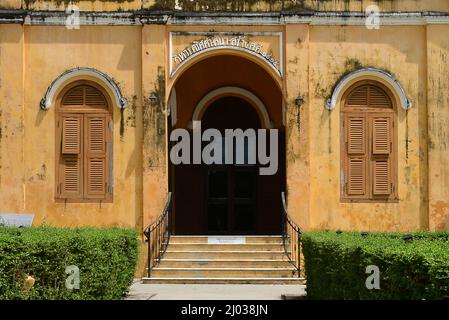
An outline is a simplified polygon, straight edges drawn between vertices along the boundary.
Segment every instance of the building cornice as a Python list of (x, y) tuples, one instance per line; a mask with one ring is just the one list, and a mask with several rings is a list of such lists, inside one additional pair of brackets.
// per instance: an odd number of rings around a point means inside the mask
[[(79, 25), (140, 25), (141, 23), (138, 16), (133, 12), (79, 12)], [(24, 24), (29, 25), (65, 25), (69, 15), (64, 11), (30, 11), (25, 18)]]
[(22, 24), (27, 14), (27, 10), (0, 10), (0, 24), (6, 24), (17, 23)]
[[(83, 11), (79, 12), (79, 25), (132, 25), (155, 24), (180, 25), (275, 25), (298, 24), (323, 25), (365, 25), (367, 17), (364, 12), (322, 12), (306, 11), (296, 12), (292, 11), (264, 12), (192, 12), (140, 10), (141, 11), (117, 12), (91, 12)], [(69, 15), (64, 11), (38, 11), (16, 10), (0, 10), (0, 24), (6, 24), (11, 23), (31, 25), (65, 25)], [(416, 25), (449, 24), (449, 12), (379, 12), (380, 25)]]
[[(301, 14), (291, 13), (292, 14), (287, 13), (283, 15), (284, 24), (299, 24), (304, 23), (314, 25), (365, 25), (367, 17), (365, 13), (361, 12), (316, 12), (309, 16)], [(439, 24), (449, 24), (449, 12), (380, 12), (379, 17), (380, 25), (416, 25)]]

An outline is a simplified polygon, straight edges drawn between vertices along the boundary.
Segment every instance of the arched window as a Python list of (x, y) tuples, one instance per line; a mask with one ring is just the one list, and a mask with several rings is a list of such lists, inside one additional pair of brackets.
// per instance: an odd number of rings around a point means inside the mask
[(78, 81), (66, 87), (58, 100), (58, 105), (56, 121), (57, 165), (56, 179), (57, 183), (56, 198), (61, 199), (79, 201), (99, 200), (103, 201), (112, 200), (111, 174), (112, 164), (112, 119), (110, 111), (110, 104), (101, 87), (93, 83), (85, 81)]
[(395, 109), (394, 100), (389, 90), (380, 83), (373, 81), (360, 81), (348, 89), (342, 99), (341, 117), (342, 123), (341, 163), (342, 167), (342, 199), (353, 200), (376, 200), (381, 201), (395, 199), (397, 194), (396, 158)]

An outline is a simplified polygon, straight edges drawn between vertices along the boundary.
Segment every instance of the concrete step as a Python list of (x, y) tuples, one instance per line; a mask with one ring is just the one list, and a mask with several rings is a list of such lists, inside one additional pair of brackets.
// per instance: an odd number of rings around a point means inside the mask
[(143, 283), (148, 284), (296, 284), (305, 284), (305, 279), (296, 277), (286, 278), (265, 277), (263, 278), (248, 278), (250, 277), (242, 278), (235, 277), (231, 278), (199, 278), (177, 277), (166, 278), (154, 277), (149, 278), (147, 277), (142, 278)]
[(235, 244), (219, 244), (197, 243), (179, 243), (170, 241), (168, 248), (168, 250), (173, 251), (200, 251), (204, 250), (229, 251), (283, 251), (283, 244), (263, 243)]
[(144, 278), (143, 283), (180, 283), (184, 284), (191, 283), (215, 283), (280, 284), (284, 283), (297, 284), (304, 284), (304, 279), (298, 277), (298, 272), (289, 262), (282, 243), (282, 236), (172, 236), (166, 251), (159, 262), (151, 271), (151, 278)]
[(223, 243), (234, 241), (241, 239), (247, 243), (269, 243), (282, 244), (282, 236), (275, 235), (261, 236), (229, 236), (225, 235), (211, 236), (205, 236), (200, 235), (196, 236), (170, 236), (170, 242), (183, 243), (208, 243), (208, 241), (214, 241), (208, 239), (214, 239), (219, 241)]
[(166, 277), (170, 278), (174, 277), (191, 278), (233, 278), (231, 277), (243, 278), (247, 277), (252, 278), (264, 278), (268, 277), (281, 278), (295, 277), (296, 271), (293, 267), (279, 268), (166, 268), (158, 266), (158, 267), (152, 269), (151, 274), (152, 277), (157, 277), (162, 278)]
[(197, 268), (202, 267), (212, 268), (210, 267), (219, 268), (225, 267), (229, 268), (234, 267), (250, 268), (283, 267), (290, 267), (291, 265), (287, 258), (281, 259), (214, 259), (171, 259), (163, 258), (160, 262), (159, 267)]
[(191, 250), (187, 251), (183, 250), (174, 250), (169, 246), (169, 247), (162, 258), (171, 259), (273, 259), (278, 260), (287, 258), (283, 250), (275, 251), (244, 251), (236, 250), (232, 251), (210, 250)]

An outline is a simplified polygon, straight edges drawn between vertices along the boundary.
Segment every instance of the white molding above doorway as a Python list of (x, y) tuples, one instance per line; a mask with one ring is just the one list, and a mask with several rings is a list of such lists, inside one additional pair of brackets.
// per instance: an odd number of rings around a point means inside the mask
[[(283, 77), (283, 32), (183, 32), (173, 31), (169, 33), (169, 73), (171, 78), (185, 65), (191, 60), (207, 52), (222, 50), (231, 50), (250, 54), (267, 65), (281, 78)], [(274, 36), (278, 37), (279, 52), (278, 55), (279, 59), (276, 63), (278, 67), (275, 66), (265, 54), (269, 54), (271, 57), (271, 52), (267, 52), (252, 50), (234, 45), (225, 45), (221, 44), (208, 47), (209, 48), (204, 48), (196, 52), (192, 52), (189, 48), (185, 49), (187, 57), (177, 65), (175, 66), (173, 62), (176, 56), (173, 51), (173, 36), (200, 36), (208, 38), (221, 36), (230, 37), (230, 36), (237, 37), (243, 37), (247, 36), (251, 37), (260, 36)]]

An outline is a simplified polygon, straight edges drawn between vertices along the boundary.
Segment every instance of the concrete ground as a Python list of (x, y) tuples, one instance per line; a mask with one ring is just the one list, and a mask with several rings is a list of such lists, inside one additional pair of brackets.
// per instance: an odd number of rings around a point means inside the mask
[(270, 300), (293, 299), (299, 299), (305, 296), (305, 285), (269, 285), (259, 284), (255, 285), (237, 284), (142, 284), (140, 279), (133, 282), (128, 295), (124, 300)]

